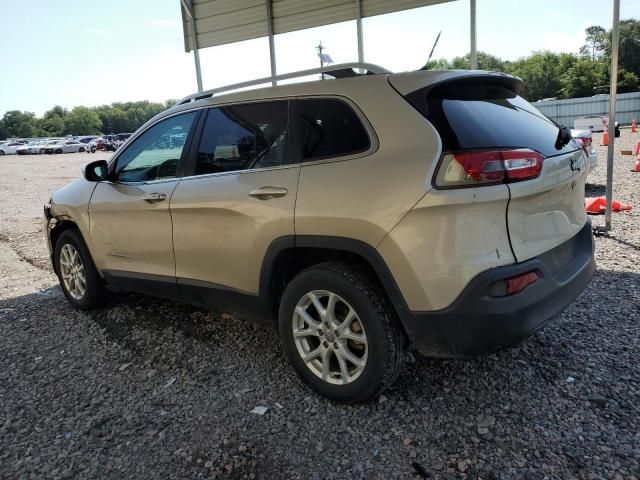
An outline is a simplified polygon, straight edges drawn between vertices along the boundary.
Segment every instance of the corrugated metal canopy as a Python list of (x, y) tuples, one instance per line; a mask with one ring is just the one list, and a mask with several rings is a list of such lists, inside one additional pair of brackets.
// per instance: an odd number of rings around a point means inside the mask
[(192, 50), (192, 25), (190, 15), (184, 9), (192, 9), (197, 35), (197, 48), (203, 48), (267, 36), (269, 31), (268, 2), (271, 2), (273, 19), (273, 33), (278, 34), (356, 19), (359, 4), (362, 18), (431, 5), (450, 2), (454, 0), (301, 0), (181, 0), (185, 46), (187, 52)]

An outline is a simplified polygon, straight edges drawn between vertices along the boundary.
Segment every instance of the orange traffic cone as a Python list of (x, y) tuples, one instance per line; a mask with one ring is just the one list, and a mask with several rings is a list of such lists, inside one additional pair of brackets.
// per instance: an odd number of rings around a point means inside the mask
[[(602, 197), (591, 197), (585, 199), (585, 206), (587, 213), (594, 214), (601, 214), (605, 212), (606, 208), (606, 199), (603, 195)], [(623, 211), (631, 211), (633, 206), (624, 204), (616, 200), (612, 200), (612, 211), (616, 213)]]
[(608, 146), (608, 142), (609, 138), (608, 132), (609, 131), (605, 130), (602, 139), (601, 146)]
[(585, 204), (586, 212), (590, 214), (600, 214), (605, 212), (606, 205), (606, 201), (605, 197), (591, 197), (589, 198), (585, 198)]
[(636, 120), (637, 119), (633, 118), (631, 126), (631, 133), (636, 133), (637, 131), (637, 127)]
[(632, 206), (628, 204), (624, 204), (619, 202), (620, 201), (612, 200), (612, 211), (618, 213), (616, 212), (626, 211), (630, 211), (632, 210)]
[(635, 154), (636, 158), (635, 159), (635, 163), (634, 168), (630, 171), (635, 172), (640, 172), (640, 142), (638, 142), (636, 147), (635, 150)]

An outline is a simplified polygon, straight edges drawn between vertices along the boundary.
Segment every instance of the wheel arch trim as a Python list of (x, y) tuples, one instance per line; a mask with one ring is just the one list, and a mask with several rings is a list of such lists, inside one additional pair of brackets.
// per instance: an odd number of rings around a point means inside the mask
[(372, 269), (384, 290), (394, 310), (403, 325), (406, 318), (410, 317), (411, 313), (405, 300), (392, 274), (380, 253), (372, 246), (362, 241), (344, 237), (312, 235), (298, 235), (281, 237), (273, 241), (268, 248), (263, 261), (260, 276), (259, 295), (267, 305), (272, 301), (270, 297), (276, 272), (274, 270), (277, 264), (278, 256), (288, 250), (293, 250), (305, 248), (351, 253), (361, 257)]

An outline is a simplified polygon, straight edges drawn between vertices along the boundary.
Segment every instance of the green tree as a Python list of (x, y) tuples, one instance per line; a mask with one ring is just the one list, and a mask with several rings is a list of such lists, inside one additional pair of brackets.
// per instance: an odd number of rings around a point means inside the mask
[(4, 123), (3, 119), (0, 119), (0, 140), (6, 139), (9, 136), (8, 131), (5, 126)]
[(640, 77), (640, 21), (632, 19), (628, 19), (620, 21), (620, 35), (619, 58), (619, 65), (627, 71)]
[[(496, 71), (504, 71), (504, 61), (494, 56), (482, 51), (477, 51), (477, 63), (478, 69)], [(470, 55), (468, 54), (463, 57), (455, 57), (451, 63), (451, 68), (456, 69), (470, 69)]]
[(608, 42), (607, 36), (607, 32), (603, 27), (596, 25), (585, 28), (585, 39), (586, 43), (580, 49), (580, 55), (590, 58), (594, 63), (598, 57), (598, 56), (604, 53)]
[(67, 114), (64, 120), (64, 133), (75, 135), (88, 135), (100, 133), (102, 126), (102, 122), (98, 114), (93, 110), (82, 106), (80, 106), (75, 108)]
[(448, 60), (444, 59), (438, 59), (436, 60), (431, 60), (425, 64), (426, 65), (422, 67), (422, 70), (441, 70), (448, 69), (452, 68), (451, 64)]
[(37, 127), (35, 114), (30, 112), (23, 112), (16, 110), (6, 112), (2, 120), (7, 137), (13, 137), (24, 138), (33, 137)]
[(59, 136), (63, 134), (65, 127), (65, 119), (68, 113), (66, 109), (58, 105), (57, 105), (45, 113), (39, 123), (39, 127), (45, 136)]
[(589, 59), (582, 58), (577, 60), (574, 64), (561, 74), (559, 82), (560, 86), (560, 96), (564, 98), (569, 98), (591, 96), (595, 94), (597, 86), (608, 84), (608, 74), (605, 62), (594, 62)]

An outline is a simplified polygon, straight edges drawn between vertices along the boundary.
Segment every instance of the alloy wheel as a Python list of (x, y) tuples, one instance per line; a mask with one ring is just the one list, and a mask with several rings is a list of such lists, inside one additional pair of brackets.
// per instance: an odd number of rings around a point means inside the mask
[(367, 337), (362, 323), (356, 312), (348, 302), (333, 292), (322, 290), (314, 290), (304, 295), (297, 304), (293, 314), (292, 325), (294, 341), (301, 359), (313, 374), (330, 384), (344, 385), (355, 381), (363, 372), (367, 364), (368, 350)]
[(84, 297), (86, 290), (86, 279), (84, 266), (79, 253), (71, 244), (68, 243), (62, 246), (60, 253), (60, 271), (64, 285), (68, 293), (76, 300), (80, 300)]

